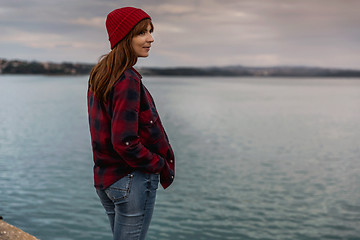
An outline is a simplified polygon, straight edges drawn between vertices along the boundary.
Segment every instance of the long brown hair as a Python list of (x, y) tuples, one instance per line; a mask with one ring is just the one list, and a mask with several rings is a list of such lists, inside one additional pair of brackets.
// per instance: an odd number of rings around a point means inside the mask
[(137, 57), (132, 46), (132, 39), (139, 34), (147, 29), (149, 23), (152, 31), (154, 27), (150, 19), (144, 19), (137, 24), (109, 53), (102, 56), (99, 61), (92, 69), (89, 80), (89, 86), (90, 90), (94, 92), (96, 98), (104, 102), (107, 102), (107, 97), (113, 86), (123, 73), (127, 69), (135, 65), (137, 61)]

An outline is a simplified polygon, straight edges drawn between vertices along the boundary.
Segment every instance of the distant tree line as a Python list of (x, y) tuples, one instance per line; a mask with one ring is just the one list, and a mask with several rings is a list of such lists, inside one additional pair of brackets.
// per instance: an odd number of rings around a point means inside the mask
[[(234, 66), (227, 67), (205, 67), (201, 68), (193, 67), (157, 68), (152, 67), (140, 68), (138, 69), (141, 74), (149, 76), (247, 76), (270, 77), (360, 77), (360, 70), (351, 70), (327, 68), (307, 67), (293, 67), (289, 66), (279, 67), (256, 67)], [(88, 75), (94, 65), (92, 64), (70, 63), (69, 62), (59, 63), (28, 61), (13, 60), (9, 61), (4, 59), (0, 59), (0, 74), (39, 74), (62, 75)]]
[(9, 61), (4, 59), (0, 59), (0, 74), (40, 74), (63, 75), (76, 75), (89, 74), (93, 66), (92, 64), (88, 64), (70, 63), (66, 62), (62, 63), (38, 62), (34, 61), (27, 61), (13, 60)]

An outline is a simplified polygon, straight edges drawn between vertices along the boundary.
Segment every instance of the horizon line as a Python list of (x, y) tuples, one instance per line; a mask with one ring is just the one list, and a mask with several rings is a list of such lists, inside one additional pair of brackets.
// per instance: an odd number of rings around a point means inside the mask
[[(238, 64), (236, 65), (226, 65), (210, 66), (212, 65), (206, 66), (185, 66), (187, 65), (181, 66), (183, 65), (175, 66), (136, 66), (136, 67), (144, 69), (148, 68), (169, 69), (177, 69), (182, 68), (195, 69), (218, 68), (243, 67), (244, 68), (277, 68), (281, 67), (286, 68), (305, 68), (328, 69), (353, 71), (360, 71), (360, 68), (340, 67), (330, 67), (310, 65), (287, 65), (283, 64), (275, 65), (263, 65), (265, 66), (257, 65), (246, 65)], [(74, 61), (69, 61), (65, 60), (60, 62), (48, 60), (48, 61), (33, 60), (29, 60), (17, 58), (9, 59), (0, 57), (0, 60), (10, 61), (31, 62), (43, 63), (62, 64), (71, 64), (92, 65), (96, 65), (97, 63), (78, 62)]]

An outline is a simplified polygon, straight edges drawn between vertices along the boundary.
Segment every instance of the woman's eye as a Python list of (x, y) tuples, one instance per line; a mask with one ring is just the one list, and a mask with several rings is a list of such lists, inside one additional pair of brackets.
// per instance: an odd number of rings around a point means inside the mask
[(146, 32), (142, 31), (138, 34), (140, 35), (144, 35), (145, 33)]

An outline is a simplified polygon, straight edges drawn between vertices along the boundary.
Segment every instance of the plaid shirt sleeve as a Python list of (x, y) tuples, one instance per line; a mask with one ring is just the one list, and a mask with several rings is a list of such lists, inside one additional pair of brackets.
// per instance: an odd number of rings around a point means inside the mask
[(141, 84), (140, 79), (130, 75), (126, 75), (116, 83), (113, 90), (112, 103), (112, 107), (111, 130), (112, 134), (111, 139), (114, 149), (123, 159), (127, 164), (133, 168), (139, 169), (143, 169), (146, 171), (156, 173), (160, 173), (165, 163), (165, 159), (161, 156), (150, 151), (144, 146), (139, 137), (139, 123), (140, 101)]

